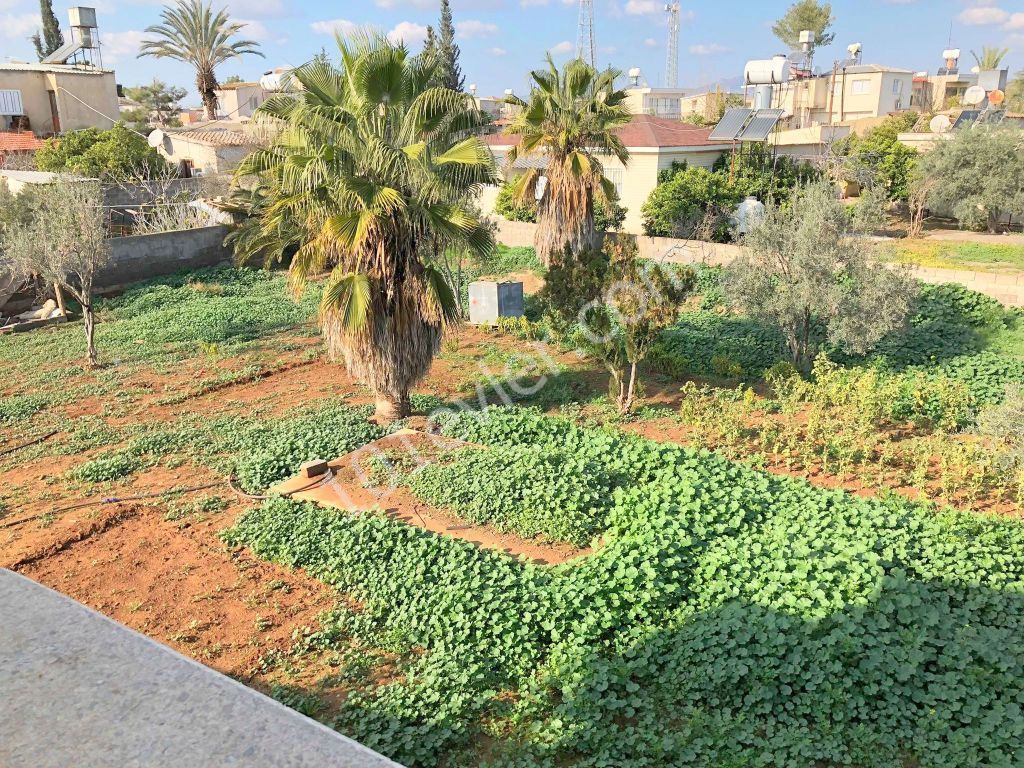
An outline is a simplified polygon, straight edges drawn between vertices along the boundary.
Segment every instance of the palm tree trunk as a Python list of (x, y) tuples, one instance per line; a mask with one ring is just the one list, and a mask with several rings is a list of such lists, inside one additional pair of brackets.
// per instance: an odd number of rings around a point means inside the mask
[(378, 423), (384, 424), (393, 422), (411, 415), (411, 407), (408, 393), (398, 396), (386, 393), (378, 393), (376, 396), (374, 418)]
[(537, 218), (538, 227), (535, 237), (535, 249), (538, 257), (544, 265), (549, 267), (554, 256), (568, 248), (572, 254), (576, 255), (588, 249), (600, 247), (602, 239), (594, 224), (592, 194), (584, 194), (585, 201), (583, 205), (570, 206), (561, 202), (565, 195), (555, 195), (552, 189), (539, 204)]
[(216, 94), (219, 84), (213, 71), (209, 70), (197, 69), (196, 76), (196, 83), (197, 89), (201, 97), (209, 120), (217, 120), (218, 100)]

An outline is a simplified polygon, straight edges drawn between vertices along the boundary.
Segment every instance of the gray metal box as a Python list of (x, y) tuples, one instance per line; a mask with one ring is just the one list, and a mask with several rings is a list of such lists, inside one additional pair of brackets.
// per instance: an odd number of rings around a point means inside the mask
[(470, 322), (474, 324), (494, 324), (499, 317), (519, 317), (524, 315), (524, 295), (522, 282), (503, 282), (480, 281), (469, 284)]
[(97, 17), (95, 9), (91, 7), (73, 7), (69, 9), (69, 18), (71, 27), (84, 27), (97, 28)]

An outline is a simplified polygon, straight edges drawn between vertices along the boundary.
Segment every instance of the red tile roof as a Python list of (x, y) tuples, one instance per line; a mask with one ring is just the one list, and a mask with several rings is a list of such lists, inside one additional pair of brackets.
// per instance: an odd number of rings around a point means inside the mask
[[(627, 148), (686, 147), (719, 146), (728, 142), (712, 141), (708, 138), (712, 130), (711, 126), (704, 128), (683, 123), (677, 120), (646, 115), (635, 115), (630, 122), (616, 131)], [(509, 146), (518, 144), (519, 136), (499, 133), (482, 136), (483, 140), (488, 146)]]
[(43, 141), (37, 138), (31, 132), (13, 132), (5, 131), (0, 133), (0, 155), (9, 152), (33, 152), (39, 149), (44, 145)]

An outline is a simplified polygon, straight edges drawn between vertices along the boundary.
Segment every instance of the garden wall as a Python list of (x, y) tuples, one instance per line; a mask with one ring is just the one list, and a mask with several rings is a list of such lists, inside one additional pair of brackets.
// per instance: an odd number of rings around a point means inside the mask
[[(925, 283), (957, 283), (977, 292), (993, 297), (1007, 306), (1024, 307), (1024, 273), (1013, 273), (1003, 274), (919, 267), (912, 267), (913, 276)], [(641, 258), (656, 260), (665, 260), (672, 263), (726, 265), (743, 252), (740, 246), (711, 243), (701, 241), (635, 236)], [(497, 226), (496, 238), (499, 243), (511, 247), (532, 246), (537, 224), (509, 221), (494, 215)]]
[(212, 226), (202, 228), (114, 238), (109, 241), (112, 250), (110, 263), (102, 270), (97, 281), (97, 287), (107, 292), (138, 281), (183, 270), (209, 266), (229, 260), (232, 252), (224, 246), (224, 240), (230, 230), (225, 226)]

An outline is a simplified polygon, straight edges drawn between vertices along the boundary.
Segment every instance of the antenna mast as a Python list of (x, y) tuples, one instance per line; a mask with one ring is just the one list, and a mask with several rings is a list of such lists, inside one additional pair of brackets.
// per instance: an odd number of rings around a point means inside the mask
[(577, 39), (577, 57), (584, 60), (592, 67), (596, 67), (595, 60), (595, 45), (594, 22), (593, 0), (579, 0), (579, 21)]
[(665, 5), (665, 10), (668, 14), (668, 27), (669, 31), (666, 66), (666, 88), (678, 88), (679, 33), (680, 27), (680, 2), (675, 0)]

